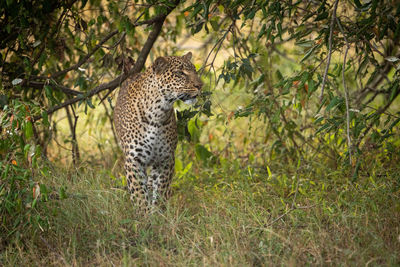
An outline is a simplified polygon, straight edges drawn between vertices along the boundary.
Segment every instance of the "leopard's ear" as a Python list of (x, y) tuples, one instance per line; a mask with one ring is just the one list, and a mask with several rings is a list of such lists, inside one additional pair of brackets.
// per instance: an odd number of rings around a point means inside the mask
[(192, 53), (190, 52), (186, 53), (188, 54), (182, 56), (183, 59), (187, 61), (190, 61), (192, 57)]
[(167, 60), (163, 57), (158, 57), (155, 61), (152, 66), (154, 73), (155, 71), (158, 75), (159, 74), (165, 71), (167, 67)]

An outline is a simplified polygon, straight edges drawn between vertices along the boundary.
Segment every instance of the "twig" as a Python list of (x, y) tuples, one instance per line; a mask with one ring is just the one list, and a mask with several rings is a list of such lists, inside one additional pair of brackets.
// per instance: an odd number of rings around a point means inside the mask
[[(383, 114), (393, 117), (397, 119), (400, 119), (400, 117), (389, 112), (383, 112)], [(379, 110), (371, 106), (367, 105), (364, 107), (372, 109), (376, 111), (377, 111)]]
[[(201, 76), (207, 66), (213, 66), (211, 65), (215, 62), (213, 61), (209, 64), (207, 64), (208, 60), (210, 57), (213, 51), (217, 49), (217, 51), (216, 53), (220, 50), (216, 47), (219, 47), (220, 48), (222, 44), (225, 39), (231, 28), (232, 24), (231, 25), (227, 30), (226, 29), (224, 35), (219, 39), (217, 41), (211, 49), (206, 58), (203, 64), (203, 66), (199, 71), (199, 73)], [(215, 61), (215, 56), (214, 59)]]
[[(105, 110), (105, 114), (109, 120), (114, 139), (116, 145), (118, 145), (118, 141), (114, 126), (114, 123), (112, 114), (110, 114), (110, 113), (105, 103), (106, 102), (101, 102)], [(111, 107), (111, 103), (109, 103), (110, 105)]]
[[(72, 149), (70, 149), (64, 146), (59, 143), (56, 137), (53, 138), (55, 139), (53, 139), (57, 145), (63, 149), (68, 151), (72, 151)], [(59, 150), (60, 152), (60, 149)]]
[(323, 77), (322, 84), (321, 92), (320, 97), (320, 101), (322, 102), (325, 84), (326, 84), (326, 80), (330, 64), (332, 51), (332, 41), (333, 29), (335, 24), (336, 18), (336, 13), (339, 0), (336, 0), (334, 4), (334, 5), (331, 22), (330, 26), (329, 41), (328, 39), (329, 44), (327, 45), (329, 45), (328, 50), (329, 48), (328, 55), (327, 63)]
[(340, 19), (337, 19), (337, 23), (340, 30), (344, 38), (346, 44), (346, 48), (343, 61), (342, 72), (342, 80), (343, 86), (345, 93), (346, 114), (346, 127), (348, 147), (349, 157), (349, 161), (351, 167), (352, 165), (352, 144), (350, 134), (350, 117), (349, 112), (350, 106), (349, 108), (348, 89), (345, 80), (345, 76), (346, 62), (348, 51), (350, 47), (350, 46), (346, 37), (343, 29), (339, 20)]
[[(399, 90), (385, 106), (381, 107), (378, 110), (377, 109), (375, 114), (379, 115), (386, 112), (386, 111), (394, 101), (400, 93)], [(365, 129), (358, 139), (357, 143), (355, 147), (358, 149), (359, 145), (361, 144), (362, 140), (367, 134), (371, 129), (375, 123), (375, 120), (373, 120)]]
[(93, 51), (88, 52), (79, 62), (75, 64), (70, 67), (63, 70), (55, 73), (50, 76), (50, 78), (56, 78), (69, 72), (69, 71), (78, 69), (80, 66), (87, 62), (87, 61), (98, 49), (102, 47), (102, 45), (119, 32), (118, 30), (115, 30), (104, 37), (92, 50)]
[[(58, 89), (67, 95), (75, 95), (75, 96), (79, 95), (83, 95), (83, 92), (81, 92), (74, 90), (62, 85), (60, 85), (54, 82), (49, 85)], [(31, 81), (25, 79), (22, 83), (22, 86), (24, 86), (41, 89), (43, 88), (43, 86), (47, 85), (47, 82), (43, 82)]]
[(80, 156), (78, 143), (76, 135), (76, 129), (79, 116), (76, 115), (75, 111), (73, 106), (71, 106), (72, 113), (74, 118), (74, 121), (72, 131), (72, 136), (74, 152), (75, 166), (76, 167), (80, 160)]
[(293, 63), (297, 63), (298, 62), (288, 56), (284, 53), (283, 53), (279, 50), (278, 50), (274, 44), (273, 46), (272, 44), (271, 49), (274, 51), (279, 55), (289, 61)]
[[(78, 164), (80, 156), (79, 153), (79, 149), (77, 140), (76, 135), (76, 129), (78, 118), (76, 115), (72, 105), (71, 108), (73, 116), (71, 116), (71, 114), (68, 106), (65, 107), (65, 108), (71, 133), (71, 137), (72, 141), (71, 140), (72, 147), (71, 152), (72, 150), (72, 157), (73, 163), (75, 167), (76, 168)], [(74, 121), (72, 121), (72, 117), (74, 118)]]
[[(203, 66), (199, 71), (200, 75), (202, 75), (204, 71), (204, 69), (208, 66), (210, 66), (210, 68), (207, 74), (210, 72), (214, 65), (214, 62), (219, 51), (221, 47), (229, 32), (231, 32), (234, 27), (236, 24), (236, 19), (234, 18), (232, 18), (232, 22), (228, 28), (225, 32), (223, 36), (218, 40), (208, 54), (203, 64)], [(215, 53), (214, 57), (211, 63), (209, 64), (207, 64), (209, 58), (214, 50), (216, 50)], [(243, 7), (239, 13), (238, 11), (237, 17), (239, 17), (246, 9)], [(254, 0), (253, 0), (252, 4), (250, 5), (253, 6), (255, 2)], [(222, 25), (223, 21), (219, 24)], [(223, 20), (226, 18), (227, 18), (226, 16)], [(235, 59), (236, 61), (236, 56)]]

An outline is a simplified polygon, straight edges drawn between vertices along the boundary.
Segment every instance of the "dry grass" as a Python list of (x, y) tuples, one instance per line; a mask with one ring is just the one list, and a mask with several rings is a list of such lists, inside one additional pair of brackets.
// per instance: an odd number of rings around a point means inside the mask
[[(308, 163), (302, 162), (303, 168), (298, 172), (299, 183), (297, 195), (295, 170), (289, 166), (271, 166), (272, 176), (265, 171), (252, 169), (248, 166), (242, 166), (236, 161), (226, 162), (214, 167), (194, 166), (190, 172), (177, 180), (174, 185), (174, 195), (164, 210), (145, 217), (139, 215), (130, 204), (128, 196), (118, 180), (110, 179), (109, 173), (100, 169), (93, 169), (87, 164), (79, 173), (52, 168), (48, 177), (42, 177), (42, 181), (53, 188), (55, 197), (61, 186), (65, 188), (68, 196), (64, 199), (53, 199), (40, 206), (39, 214), (49, 220), (49, 228), (35, 232), (28, 230), (21, 234), (19, 240), (10, 241), (8, 246), (0, 255), (0, 263), (5, 266), (25, 265), (86, 266), (127, 266), (138, 265), (161, 266), (262, 266), (287, 265), (291, 266), (306, 265), (387, 265), (392, 266), (400, 264), (400, 225), (400, 181), (399, 170), (379, 168), (371, 175), (364, 175), (355, 183), (348, 182), (345, 170), (316, 169)], [(293, 210), (278, 220), (274, 220), (290, 209), (296, 194), (296, 205), (307, 207)]]

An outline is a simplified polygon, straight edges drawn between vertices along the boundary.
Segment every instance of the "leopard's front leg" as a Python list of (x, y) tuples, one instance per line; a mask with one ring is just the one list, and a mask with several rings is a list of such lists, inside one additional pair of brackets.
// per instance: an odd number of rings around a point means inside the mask
[(145, 171), (145, 167), (140, 159), (129, 154), (125, 158), (125, 167), (127, 183), (128, 188), (130, 193), (130, 197), (133, 202), (142, 210), (147, 211), (149, 204), (149, 197), (147, 185), (147, 176)]
[(168, 199), (171, 195), (171, 191), (170, 187), (174, 173), (175, 163), (174, 155), (173, 155), (165, 160), (153, 166), (151, 170), (152, 190), (152, 198), (151, 200), (152, 206), (156, 206), (160, 201), (164, 201)]

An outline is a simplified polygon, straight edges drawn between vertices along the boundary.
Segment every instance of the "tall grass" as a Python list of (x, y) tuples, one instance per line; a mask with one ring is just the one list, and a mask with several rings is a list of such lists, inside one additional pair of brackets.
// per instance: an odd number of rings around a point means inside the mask
[(51, 166), (48, 175), (40, 177), (41, 182), (46, 183), (53, 191), (37, 212), (49, 220), (49, 228), (34, 232), (28, 228), (15, 240), (8, 240), (0, 253), (0, 264), (6, 266), (48, 266), (127, 266), (138, 265), (161, 266), (269, 266), (273, 265), (296, 266), (309, 264), (314, 265), (400, 265), (400, 168), (391, 163), (375, 162), (375, 169), (361, 173), (358, 180), (354, 182), (349, 181), (349, 170), (335, 170), (304, 160), (297, 164), (283, 164), (276, 162), (266, 169), (244, 164), (238, 160), (224, 159), (217, 165), (207, 167), (199, 163), (194, 163), (191, 170), (183, 175), (178, 174), (173, 186), (174, 196), (165, 204), (165, 208), (143, 217), (132, 206), (120, 180), (110, 178), (110, 172), (84, 163), (79, 171)]

